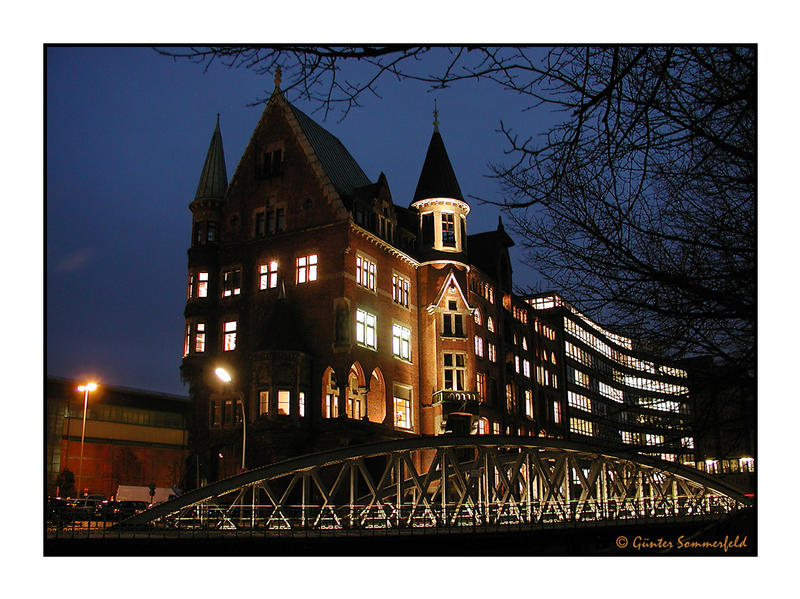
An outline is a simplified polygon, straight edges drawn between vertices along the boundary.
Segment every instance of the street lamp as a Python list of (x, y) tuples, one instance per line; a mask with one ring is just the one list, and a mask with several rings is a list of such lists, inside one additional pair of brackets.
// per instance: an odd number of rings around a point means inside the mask
[(76, 491), (79, 495), (81, 492), (82, 464), (84, 449), (85, 427), (89, 392), (97, 390), (98, 385), (94, 382), (90, 382), (85, 385), (82, 385), (77, 388), (78, 391), (84, 391), (84, 397), (83, 414), (82, 423), (81, 448), (80, 456), (79, 469)]
[[(243, 440), (242, 451), (242, 470), (245, 470), (245, 459), (246, 437), (246, 418), (243, 397), (240, 403), (242, 414)], [(223, 368), (219, 367), (215, 369), (216, 376), (223, 382), (227, 384), (232, 380), (231, 375)]]

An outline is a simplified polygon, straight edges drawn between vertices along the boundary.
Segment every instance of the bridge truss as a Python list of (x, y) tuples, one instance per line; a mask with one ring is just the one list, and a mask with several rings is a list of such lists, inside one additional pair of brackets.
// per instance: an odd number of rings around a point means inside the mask
[(184, 531), (211, 530), (280, 533), (303, 531), (330, 534), (357, 529), (404, 533), (431, 528), (484, 528), (517, 525), (540, 526), (649, 519), (711, 517), (727, 514), (752, 503), (741, 493), (692, 469), (634, 454), (604, 452), (572, 442), (551, 439), (480, 436), (458, 437), (439, 436), (408, 439), (303, 456), (246, 472), (190, 492), (122, 522), (121, 527)]

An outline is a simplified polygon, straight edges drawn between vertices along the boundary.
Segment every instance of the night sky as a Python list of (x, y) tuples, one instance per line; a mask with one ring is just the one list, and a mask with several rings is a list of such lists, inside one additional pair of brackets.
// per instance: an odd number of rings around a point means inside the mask
[[(274, 80), (243, 69), (213, 68), (206, 73), (197, 65), (164, 57), (147, 47), (48, 47), (46, 54), (46, 374), (83, 379), (90, 377), (102, 383), (184, 395), (178, 369), (182, 356), (186, 268), (191, 222), (188, 205), (193, 199), (218, 111), (230, 179), (264, 107), (248, 105), (271, 94)], [(341, 113), (328, 114), (327, 120), (317, 106), (298, 101), (293, 102), (342, 141), (373, 182), (385, 171), (395, 204), (407, 206), (413, 195), (432, 131), (434, 97), (438, 102), (440, 129), (463, 193), (473, 207), (467, 221), (470, 234), (496, 228), (500, 210), (467, 197), (500, 199), (499, 183), (489, 178), (488, 161), (502, 161), (507, 141), (497, 132), (500, 120), (528, 135), (545, 134), (548, 123), (539, 112), (521, 112), (529, 103), (491, 84), (470, 82), (432, 93), (421, 84), (385, 81), (377, 86), (382, 98), (364, 97), (364, 107), (354, 109), (342, 120)], [(516, 283), (536, 282), (537, 274), (518, 262), (522, 251), (512, 247)]]

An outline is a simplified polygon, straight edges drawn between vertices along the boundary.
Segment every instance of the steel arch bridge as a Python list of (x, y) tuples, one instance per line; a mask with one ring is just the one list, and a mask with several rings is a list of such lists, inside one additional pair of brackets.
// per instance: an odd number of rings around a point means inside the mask
[(647, 519), (689, 519), (721, 516), (751, 505), (752, 501), (735, 489), (689, 468), (636, 454), (601, 450), (573, 442), (553, 439), (491, 436), (437, 436), (408, 439), (353, 447), (298, 457), (252, 470), (189, 492), (121, 522), (119, 529), (160, 529), (165, 532), (234, 531), (282, 534), (300, 532), (333, 535), (341, 531), (368, 530), (410, 534), (430, 527), (460, 529), (492, 529), (509, 526), (589, 525), (593, 523), (622, 523)]

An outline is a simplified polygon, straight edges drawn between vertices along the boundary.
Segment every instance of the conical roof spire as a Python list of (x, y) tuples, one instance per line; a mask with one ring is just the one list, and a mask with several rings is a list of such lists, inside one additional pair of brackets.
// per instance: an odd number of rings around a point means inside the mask
[(462, 193), (446, 151), (442, 137), (438, 129), (438, 113), (434, 131), (432, 135), (412, 203), (424, 199), (439, 197), (453, 198), (463, 201)]
[(195, 200), (206, 199), (223, 199), (227, 188), (228, 182), (221, 134), (218, 113), (217, 120), (205, 161), (195, 196)]

